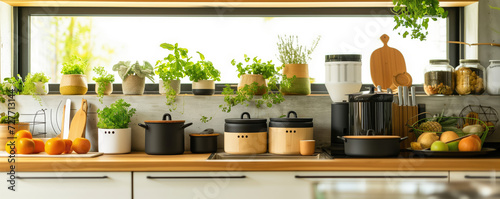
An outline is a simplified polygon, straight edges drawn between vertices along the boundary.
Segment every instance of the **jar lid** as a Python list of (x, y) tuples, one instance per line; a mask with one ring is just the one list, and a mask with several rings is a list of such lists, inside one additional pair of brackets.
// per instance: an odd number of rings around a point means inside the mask
[(361, 54), (333, 54), (329, 55), (325, 55), (325, 62), (339, 62), (344, 61), (349, 62), (347, 61), (360, 62), (361, 60)]
[[(299, 118), (297, 117), (297, 113), (294, 111), (289, 111), (286, 118), (270, 118), (269, 128), (270, 127), (313, 127), (313, 118)], [(294, 117), (290, 117), (293, 113)]]
[(429, 60), (429, 63), (432, 64), (444, 62), (449, 63), (449, 60), (447, 59), (433, 59)]
[(460, 59), (460, 63), (479, 63), (479, 60), (475, 59)]
[[(251, 118), (249, 113), (247, 112), (243, 112), (240, 118), (231, 118), (225, 119), (226, 124), (227, 123), (236, 124), (256, 124), (267, 123), (267, 119), (257, 118)], [(244, 117), (246, 114), (247, 118)]]

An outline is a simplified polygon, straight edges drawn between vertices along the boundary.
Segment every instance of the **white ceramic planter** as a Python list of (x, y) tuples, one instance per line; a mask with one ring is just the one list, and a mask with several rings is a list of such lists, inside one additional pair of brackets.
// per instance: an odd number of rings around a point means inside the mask
[(213, 95), (215, 92), (215, 85), (214, 80), (200, 80), (196, 82), (193, 82), (192, 85), (192, 91), (194, 95)]
[[(170, 80), (170, 85), (173, 90), (177, 93), (175, 94), (179, 94), (180, 92), (180, 80)], [(163, 80), (160, 79), (159, 82), (159, 93), (161, 94), (165, 94), (166, 92), (166, 90), (163, 84)]]
[(48, 83), (36, 82), (35, 83), (35, 88), (36, 86), (35, 94), (38, 95), (46, 95), (48, 92)]
[(121, 129), (102, 129), (98, 128), (98, 151), (107, 154), (116, 154), (127, 153), (131, 152), (131, 128)]
[(122, 85), (123, 94), (128, 95), (141, 95), (144, 93), (145, 85), (145, 78), (141, 78), (136, 75), (129, 75), (123, 80)]

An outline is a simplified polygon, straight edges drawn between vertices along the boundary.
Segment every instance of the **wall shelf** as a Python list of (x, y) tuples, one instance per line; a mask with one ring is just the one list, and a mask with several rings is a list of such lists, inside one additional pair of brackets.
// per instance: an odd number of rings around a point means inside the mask
[[(226, 0), (64, 0), (60, 1), (32, 0), (0, 0), (12, 6), (25, 7), (230, 7), (245, 8), (256, 7), (258, 8), (267, 7), (271, 8), (276, 7), (288, 7), (292, 8), (299, 7), (392, 7), (393, 5), (392, 0), (308, 0)], [(477, 0), (441, 0), (441, 7), (463, 7), (478, 2)]]

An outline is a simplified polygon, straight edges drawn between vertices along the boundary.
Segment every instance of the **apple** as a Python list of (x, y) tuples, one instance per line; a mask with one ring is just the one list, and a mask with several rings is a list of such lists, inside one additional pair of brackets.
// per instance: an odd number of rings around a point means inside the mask
[(436, 141), (432, 143), (431, 147), (431, 151), (449, 151), (448, 145), (441, 141)]
[(449, 151), (459, 151), (458, 144), (459, 146), (459, 141), (454, 141), (456, 142), (447, 143)]

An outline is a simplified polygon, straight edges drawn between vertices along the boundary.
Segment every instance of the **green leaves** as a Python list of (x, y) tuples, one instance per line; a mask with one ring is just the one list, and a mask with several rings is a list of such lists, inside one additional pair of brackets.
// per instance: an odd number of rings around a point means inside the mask
[(135, 114), (136, 108), (129, 108), (130, 104), (126, 103), (123, 99), (119, 99), (112, 104), (108, 107), (106, 106), (103, 110), (98, 109), (97, 111), (99, 122), (98, 120), (97, 126), (98, 128), (107, 129), (119, 129), (128, 128), (128, 124), (130, 123), (131, 117)]
[(205, 61), (205, 58), (203, 54), (199, 52), (196, 52), (199, 54), (200, 58), (201, 61), (199, 61), (194, 64), (185, 66), (184, 71), (185, 69), (185, 74), (188, 76), (191, 81), (196, 82), (200, 80), (211, 80), (220, 81), (220, 71), (216, 69), (211, 61)]
[(63, 65), (61, 73), (65, 75), (70, 74), (81, 74), (81, 75), (85, 74), (86, 69), (88, 65), (88, 63), (80, 58), (81, 57), (73, 56), (72, 56), (70, 60), (70, 61), (63, 63)]
[(398, 33), (405, 38), (409, 35), (411, 36), (411, 39), (418, 39), (422, 41), (426, 39), (429, 20), (429, 16), (434, 22), (439, 18), (446, 18), (448, 14), (443, 8), (439, 7), (439, 0), (393, 0), (394, 7), (393, 10), (395, 14), (394, 18), (397, 25), (392, 29), (395, 30), (401, 28), (410, 29)]
[(278, 35), (278, 40), (279, 40), (277, 44), (279, 53), (278, 57), (279, 61), (285, 64), (307, 64), (308, 61), (312, 59), (311, 55), (317, 46), (321, 36), (318, 36), (313, 42), (310, 48), (299, 44), (298, 36), (289, 36), (285, 35), (283, 37)]
[(264, 79), (268, 79), (273, 76), (279, 74), (279, 71), (275, 69), (275, 65), (272, 63), (272, 59), (266, 62), (262, 62), (262, 60), (257, 58), (257, 56), (252, 59), (253, 63), (249, 64), (250, 58), (245, 53), (244, 58), (246, 64), (247, 62), (247, 65), (243, 67), (243, 63), (239, 62), (241, 63), (236, 64), (236, 61), (233, 59), (231, 62), (232, 65), (237, 67), (238, 75), (238, 77), (241, 77), (241, 75), (248, 74), (256, 74), (263, 75)]
[(103, 99), (105, 89), (106, 90), (106, 85), (113, 83), (114, 81), (115, 80), (113, 75), (112, 74), (108, 74), (104, 67), (100, 66), (98, 67), (94, 67), (93, 70), (96, 74), (98, 76), (94, 76), (92, 79), (96, 82), (96, 87), (98, 84), (98, 88), (97, 95), (101, 104), (103, 103), (102, 99)]
[(121, 79), (123, 80), (129, 75), (136, 75), (142, 78), (146, 77), (152, 81), (153, 83), (154, 81), (154, 76), (153, 78), (154, 73), (154, 69), (152, 65), (148, 62), (144, 60), (144, 65), (140, 65), (138, 61), (135, 63), (131, 65), (130, 63), (132, 62), (129, 61), (121, 61), (114, 65), (113, 66), (113, 71), (117, 71)]
[(168, 55), (162, 60), (157, 60), (155, 68), (155, 73), (164, 81), (181, 79), (181, 78), (185, 77), (184, 67), (194, 64), (194, 63), (190, 61), (191, 57), (188, 57), (188, 49), (184, 48), (179, 48), (177, 42), (175, 45), (167, 43), (162, 43), (160, 46), (163, 48), (173, 52)]

